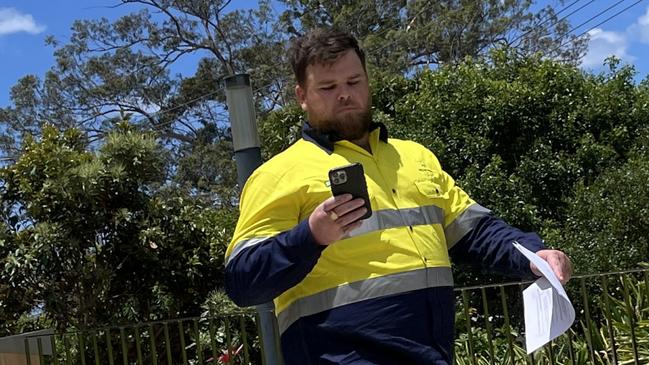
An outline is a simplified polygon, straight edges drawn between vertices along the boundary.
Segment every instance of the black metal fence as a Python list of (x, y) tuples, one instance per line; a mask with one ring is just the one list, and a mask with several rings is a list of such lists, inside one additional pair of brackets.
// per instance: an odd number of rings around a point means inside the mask
[[(455, 361), (457, 365), (543, 364), (556, 365), (608, 364), (620, 365), (649, 363), (649, 269), (579, 276), (565, 286), (576, 310), (576, 322), (566, 333), (531, 355), (527, 355), (524, 346), (524, 331), (522, 291), (529, 283), (512, 283), (460, 288), (456, 289), (458, 301), (456, 320)], [(155, 364), (261, 364), (263, 349), (259, 340), (255, 314), (245, 311), (240, 314), (230, 316), (190, 318), (69, 332), (24, 339), (25, 363), (29, 365), (43, 364), (110, 364)]]
[(531, 283), (513, 283), (463, 288), (457, 289), (459, 303), (456, 320), (455, 362), (459, 365), (510, 364), (568, 364), (572, 365), (593, 364), (649, 364), (649, 269), (641, 269), (621, 272), (577, 276), (565, 286), (576, 312), (575, 323), (565, 334), (552, 341), (541, 350), (529, 355), (525, 351), (522, 290)]
[[(45, 337), (39, 335), (34, 342), (25, 337), (24, 344), (26, 365), (35, 365), (31, 354), (37, 354), (39, 365), (50, 364), (56, 365), (117, 364), (161, 364), (261, 364), (261, 348), (258, 340), (254, 314), (242, 312), (238, 315), (202, 318), (189, 318), (145, 323), (126, 326), (101, 328), (85, 331), (72, 331)], [(43, 351), (44, 341), (51, 341), (47, 345), (53, 350), (49, 353)], [(33, 348), (35, 342), (37, 349)]]

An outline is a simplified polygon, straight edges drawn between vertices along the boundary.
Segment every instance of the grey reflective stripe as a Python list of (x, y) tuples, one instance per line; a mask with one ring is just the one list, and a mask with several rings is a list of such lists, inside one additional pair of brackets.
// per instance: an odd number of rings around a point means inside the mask
[(266, 240), (271, 237), (255, 237), (257, 238), (252, 238), (250, 239), (237, 242), (232, 252), (227, 259), (225, 263), (226, 267), (230, 261), (245, 249), (249, 247), (251, 247), (260, 243)]
[(450, 267), (434, 267), (404, 272), (363, 280), (333, 288), (296, 300), (278, 314), (278, 322), (280, 333), (284, 332), (288, 327), (300, 318), (345, 305), (365, 300), (422, 289), (434, 287), (453, 286), (452, 273)]
[[(363, 221), (361, 227), (350, 232), (345, 238), (353, 237), (375, 231), (398, 227), (422, 225), (435, 224), (442, 224), (444, 221), (444, 213), (442, 208), (431, 205), (426, 206), (396, 210), (383, 210), (375, 211), (371, 217)], [(258, 237), (238, 242), (230, 255), (226, 261), (226, 265), (243, 250), (255, 245), (271, 237)]]
[(442, 224), (444, 221), (444, 212), (442, 208), (433, 205), (395, 210), (381, 210), (373, 212), (372, 216), (364, 221), (360, 227), (350, 232), (348, 237), (353, 237), (375, 231), (398, 227), (437, 224)]
[(481, 218), (492, 213), (489, 209), (483, 207), (476, 203), (470, 206), (463, 212), (448, 226), (444, 229), (447, 243), (447, 248), (449, 249), (462, 239), (465, 235), (473, 229)]

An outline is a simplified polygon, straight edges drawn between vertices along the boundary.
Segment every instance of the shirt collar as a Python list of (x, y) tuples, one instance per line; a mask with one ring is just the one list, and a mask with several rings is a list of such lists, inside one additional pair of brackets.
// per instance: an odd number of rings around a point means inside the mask
[[(304, 122), (302, 128), (302, 138), (307, 141), (314, 143), (329, 154), (332, 154), (334, 150), (334, 143), (343, 139), (334, 133), (323, 134), (319, 132), (307, 122)], [(369, 127), (369, 131), (371, 132), (378, 128), (379, 130), (379, 140), (387, 143), (388, 137), (387, 127), (383, 123), (377, 122), (372, 122)]]

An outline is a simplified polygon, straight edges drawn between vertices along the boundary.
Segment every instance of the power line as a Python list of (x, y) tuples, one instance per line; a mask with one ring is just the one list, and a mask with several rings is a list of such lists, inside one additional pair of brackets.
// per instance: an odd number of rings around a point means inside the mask
[[(606, 13), (618, 5), (627, 0), (619, 0), (619, 1), (591, 17), (587, 20), (576, 26), (571, 28), (566, 34), (567, 35), (595, 19)], [(575, 37), (575, 38), (579, 38), (595, 28), (607, 22), (643, 1), (644, 0), (637, 0), (636, 2), (618, 12)], [(591, 0), (570, 13), (553, 23), (551, 26), (558, 23), (563, 20), (581, 10), (593, 2), (595, 0)], [(396, 41), (369, 51), (368, 54), (381, 50), (396, 43)], [(561, 44), (548, 53), (555, 52), (573, 41), (572, 39)], [(580, 0), (576, 0), (557, 13), (558, 14), (571, 7)], [(542, 23), (538, 25), (544, 24)]]
[[(217, 89), (210, 92), (197, 97), (181, 104), (172, 107), (167, 109), (161, 109), (155, 112), (151, 113), (146, 116), (142, 116), (138, 121), (140, 121), (154, 117), (166, 114), (194, 103), (200, 101), (224, 91), (224, 87), (221, 86)], [(161, 131), (165, 127), (177, 122), (174, 120), (166, 122), (154, 125), (153, 129), (157, 131)]]
[(567, 32), (570, 33), (588, 23), (602, 15), (626, 0), (619, 0), (619, 1), (600, 12), (594, 16), (588, 19), (580, 24), (572, 28)]
[[(594, 2), (594, 0), (590, 0), (590, 1), (586, 3), (580, 7), (549, 25), (551, 27), (557, 24)], [(542, 22), (535, 26), (531, 29), (521, 35), (520, 35), (510, 42), (511, 45), (520, 39), (526, 36), (533, 31), (543, 25), (552, 18), (548, 17)], [(564, 11), (568, 9), (581, 0), (577, 0), (565, 7), (555, 14), (557, 16)]]
[(643, 1), (644, 0), (637, 0), (637, 1), (629, 6), (628, 6), (612, 16), (597, 24), (587, 31), (581, 34), (580, 35), (580, 36), (593, 29), (599, 27), (599, 26), (604, 24), (624, 12)]
[[(612, 19), (616, 17), (635, 6), (642, 2), (644, 0), (637, 0), (636, 2), (630, 5), (607, 18), (584, 31), (574, 38), (568, 40), (551, 51), (556, 52), (564, 46), (572, 42), (576, 39), (580, 38), (592, 30), (608, 22)], [(603, 14), (605, 12), (602, 12), (589, 19), (585, 22), (582, 25), (587, 23)], [(572, 29), (578, 29), (581, 25), (579, 26)], [(625, 0), (623, 0), (615, 4), (616, 5)], [(573, 31), (571, 29), (569, 33)], [(611, 7), (607, 8), (610, 9)]]
[(184, 103), (175, 106), (167, 109), (158, 111), (154, 113), (154, 115), (165, 114), (177, 109), (178, 109), (191, 104), (195, 102), (200, 101), (210, 96), (215, 95), (221, 92), (225, 89), (223, 87), (219, 87), (219, 88), (211, 92), (202, 95)]
[[(550, 27), (555, 25), (581, 10), (587, 6), (594, 2), (594, 0), (591, 0), (559, 19), (551, 24), (550, 23)], [(397, 43), (399, 41), (394, 41), (381, 46), (374, 49), (368, 50), (368, 54), (370, 54), (384, 49)], [(567, 10), (581, 0), (575, 0), (555, 14), (558, 15)], [(527, 31), (527, 32), (513, 40), (511, 43), (513, 43), (524, 36), (525, 36), (534, 30), (534, 28)], [(542, 22), (535, 27), (535, 28), (540, 26), (544, 24), (552, 18), (548, 17)], [(427, 9), (425, 8), (412, 18), (413, 20), (425, 10)], [(576, 27), (567, 32), (569, 33), (579, 27)], [(582, 26), (583, 24), (579, 25)]]

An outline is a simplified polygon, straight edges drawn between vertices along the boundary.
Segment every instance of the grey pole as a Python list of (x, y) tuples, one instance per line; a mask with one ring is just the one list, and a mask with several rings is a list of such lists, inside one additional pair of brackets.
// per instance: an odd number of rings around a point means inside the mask
[[(255, 169), (261, 165), (260, 141), (258, 136), (252, 91), (248, 74), (239, 74), (225, 78), (225, 93), (230, 119), (238, 178), (238, 184), (241, 190), (246, 181)], [(263, 348), (263, 360), (265, 365), (282, 365), (283, 363), (279, 349), (278, 329), (273, 302), (256, 306), (258, 314), (261, 340)]]

